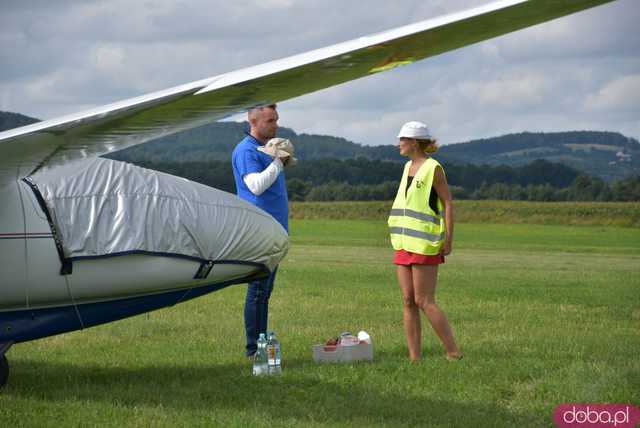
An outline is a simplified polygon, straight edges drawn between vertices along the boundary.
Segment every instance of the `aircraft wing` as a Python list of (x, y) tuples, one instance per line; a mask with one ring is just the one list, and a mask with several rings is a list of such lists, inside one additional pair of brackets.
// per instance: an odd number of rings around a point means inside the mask
[(54, 167), (71, 161), (99, 155), (221, 119), (255, 106), (278, 102), (397, 67), (605, 3), (614, 0), (500, 0), (480, 7), (424, 21), (301, 54), (197, 81), (100, 107), (0, 133), (0, 188), (40, 168)]

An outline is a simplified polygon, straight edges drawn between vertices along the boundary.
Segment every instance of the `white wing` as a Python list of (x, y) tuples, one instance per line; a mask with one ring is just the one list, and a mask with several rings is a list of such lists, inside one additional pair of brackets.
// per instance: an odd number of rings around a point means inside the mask
[(120, 149), (183, 130), (209, 123), (256, 106), (285, 100), (426, 58), (608, 2), (613, 0), (500, 0), (477, 8), (421, 22), (264, 64), (216, 76), (89, 110), (0, 133), (0, 187), (42, 167), (50, 167)]

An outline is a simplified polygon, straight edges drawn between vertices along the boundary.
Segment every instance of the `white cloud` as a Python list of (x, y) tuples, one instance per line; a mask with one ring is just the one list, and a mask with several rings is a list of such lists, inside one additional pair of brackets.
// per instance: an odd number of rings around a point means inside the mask
[[(596, 93), (588, 97), (586, 101), (586, 109), (600, 111), (610, 111), (617, 112), (630, 110), (636, 113), (640, 113), (640, 74), (625, 76), (613, 80), (607, 83)], [(640, 115), (637, 120), (640, 121)]]
[[(210, 0), (134, 2), (128, 0), (3, 2), (0, 24), (0, 108), (46, 119), (313, 49), (439, 15), (485, 4), (489, 0), (418, 0), (351, 2), (332, 0), (255, 0), (236, 2)], [(640, 39), (637, 28), (640, 16), (637, 0), (618, 0), (613, 3), (459, 50), (415, 64), (281, 103), (281, 123), (298, 131), (344, 136), (358, 142), (377, 144), (393, 142), (398, 128), (404, 121), (416, 119), (429, 123), (444, 143), (526, 130), (599, 129), (625, 132), (640, 139), (638, 81), (640, 74)]]
[(259, 0), (250, 2), (250, 5), (257, 7), (268, 9), (269, 8), (289, 8), (294, 4), (293, 0)]
[(483, 108), (495, 110), (506, 110), (535, 108), (541, 105), (545, 98), (546, 89), (545, 87), (546, 81), (539, 75), (531, 73), (527, 74), (501, 77), (487, 81), (466, 81), (459, 84), (460, 91), (468, 101), (483, 105)]
[(106, 44), (94, 47), (93, 61), (96, 71), (101, 73), (116, 74), (122, 73), (126, 69), (125, 54), (123, 48), (117, 45)]

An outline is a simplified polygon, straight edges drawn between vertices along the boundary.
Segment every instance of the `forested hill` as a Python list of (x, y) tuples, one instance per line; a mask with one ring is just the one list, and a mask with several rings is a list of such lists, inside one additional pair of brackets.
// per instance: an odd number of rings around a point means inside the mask
[(38, 119), (32, 118), (21, 114), (8, 112), (0, 111), (0, 132), (14, 128), (28, 125), (39, 121)]
[[(611, 181), (640, 174), (640, 145), (638, 141), (613, 132), (575, 131), (552, 133), (520, 133), (456, 144), (443, 145), (435, 158), (448, 164), (501, 165), (516, 167), (527, 165), (537, 159), (541, 159), (570, 166), (589, 175)], [(152, 143), (131, 148), (113, 155), (114, 159), (152, 162), (228, 160), (235, 144), (242, 139), (248, 127), (247, 123), (220, 122), (164, 138)], [(320, 135), (298, 134), (288, 128), (280, 128), (277, 135), (294, 141), (296, 148), (296, 156), (302, 160), (311, 160), (331, 158), (346, 159), (362, 157), (373, 160), (403, 161), (395, 145), (373, 146), (360, 145), (339, 137)]]
[[(553, 133), (531, 133), (527, 132), (442, 146), (435, 158), (448, 164), (503, 165), (518, 167), (529, 164), (537, 158), (570, 166), (589, 175), (610, 181), (640, 174), (640, 145), (638, 141), (613, 132), (573, 131)], [(110, 155), (111, 158), (136, 162), (187, 162), (228, 161), (234, 146), (243, 136), (248, 127), (246, 123), (218, 122), (206, 126), (186, 131), (142, 145), (133, 147)], [(339, 137), (320, 135), (298, 134), (290, 128), (280, 128), (277, 135), (293, 140), (296, 146), (296, 156), (302, 160), (334, 158), (338, 159), (365, 158), (375, 160), (403, 161), (394, 145), (376, 146), (360, 145)], [(14, 113), (0, 112), (0, 130), (26, 125), (38, 120)]]
[(537, 159), (542, 159), (552, 162), (565, 164), (585, 173), (599, 177), (609, 181), (640, 174), (640, 144), (637, 140), (612, 132), (575, 131), (571, 132), (545, 133), (520, 133), (444, 146), (441, 155), (444, 161), (463, 164), (467, 163), (478, 164), (521, 166), (528, 164)]
[[(435, 158), (448, 164), (503, 165), (514, 167), (526, 165), (537, 159), (541, 159), (570, 166), (585, 173), (610, 181), (640, 174), (640, 145), (638, 141), (613, 132), (575, 131), (554, 133), (521, 133), (457, 144), (443, 145)], [(151, 162), (228, 160), (235, 144), (242, 139), (248, 127), (247, 123), (221, 122), (167, 137), (145, 145), (133, 147), (113, 155), (114, 159)], [(395, 145), (367, 146), (354, 143), (343, 138), (321, 135), (298, 134), (288, 128), (280, 128), (277, 135), (294, 141), (296, 148), (296, 156), (302, 160), (310, 160), (331, 158), (346, 159), (362, 157), (374, 160), (403, 161)]]

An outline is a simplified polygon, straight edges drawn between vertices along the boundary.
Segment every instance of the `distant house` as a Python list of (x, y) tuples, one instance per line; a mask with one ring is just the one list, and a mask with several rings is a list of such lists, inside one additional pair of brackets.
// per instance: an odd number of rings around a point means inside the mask
[(631, 154), (627, 154), (622, 151), (618, 151), (616, 154), (616, 156), (619, 162), (631, 162), (632, 158)]

